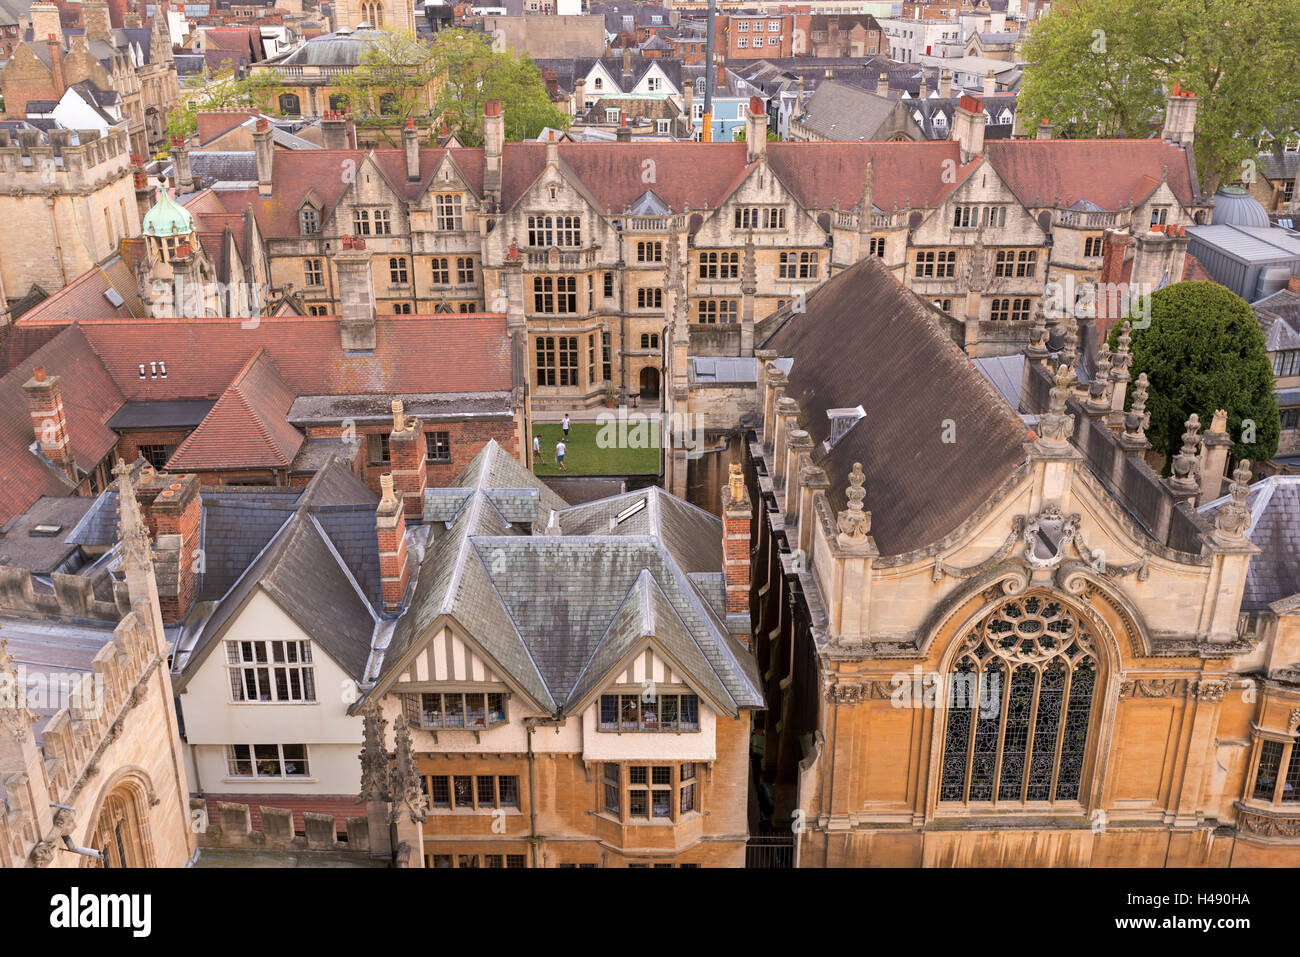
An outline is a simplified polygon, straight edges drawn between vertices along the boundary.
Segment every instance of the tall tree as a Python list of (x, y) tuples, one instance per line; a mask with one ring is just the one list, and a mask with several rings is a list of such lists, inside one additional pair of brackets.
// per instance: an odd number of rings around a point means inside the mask
[(236, 79), (230, 67), (224, 67), (201, 86), (182, 91), (177, 104), (168, 114), (167, 134), (169, 143), (171, 136), (187, 137), (197, 130), (197, 114), (206, 111), (234, 108), (245, 108), (268, 112), (274, 109), (277, 96), (284, 88), (278, 76), (269, 72), (259, 72), (243, 79)]
[[(1151, 294), (1151, 325), (1133, 331), (1131, 375), (1147, 374), (1152, 391), (1145, 407), (1152, 417), (1147, 433), (1154, 450), (1168, 457), (1180, 451), (1185, 422), (1193, 412), (1207, 425), (1216, 409), (1228, 411), (1228, 430), (1234, 441), (1232, 456), (1267, 462), (1277, 452), (1281, 423), (1273, 388), (1272, 367), (1267, 355), (1264, 336), (1248, 303), (1224, 287), (1212, 282), (1191, 281), (1172, 284)], [(1119, 326), (1108, 337), (1112, 349), (1118, 344)]]
[(396, 143), (407, 118), (427, 117), (442, 68), (432, 45), (405, 31), (381, 29), (374, 41), (367, 44), (356, 67), (343, 76), (339, 86), (353, 115), (363, 123), (375, 126), (389, 143)]
[(1033, 125), (1049, 119), (1066, 135), (1145, 137), (1162, 121), (1166, 90), (1176, 82), (1198, 96), (1195, 154), (1202, 182), (1205, 187), (1249, 177), (1257, 139), (1266, 129), (1277, 135), (1300, 125), (1300, 74), (1295, 65), (1295, 50), (1300, 47), (1300, 18), (1295, 17), (1294, 0), (1163, 0), (1158, 5), (1135, 0), (1072, 0), (1058, 4), (1033, 27), (1024, 49), (1027, 66), (1017, 106)]

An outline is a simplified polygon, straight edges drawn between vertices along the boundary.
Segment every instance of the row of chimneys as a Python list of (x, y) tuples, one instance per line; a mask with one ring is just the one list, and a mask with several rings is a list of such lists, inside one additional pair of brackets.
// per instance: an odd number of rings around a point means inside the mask
[[(168, 625), (185, 619), (197, 596), (198, 577), (202, 564), (199, 553), (202, 510), (199, 478), (194, 474), (170, 475), (144, 465), (134, 488), (148, 527), (153, 536), (163, 618)], [(390, 471), (381, 477), (383, 497), (376, 511), (376, 532), (379, 549), (382, 594), (385, 610), (391, 613), (401, 610), (410, 580), (405, 538), (405, 513), (422, 516), (424, 491), (427, 485), (427, 442), (420, 418), (405, 416), (402, 400), (392, 400), (393, 428), (389, 435)], [(75, 485), (81, 484), (66, 418), (59, 375), (48, 375), (44, 367), (37, 367), (24, 387), (36, 442), (42, 454)]]

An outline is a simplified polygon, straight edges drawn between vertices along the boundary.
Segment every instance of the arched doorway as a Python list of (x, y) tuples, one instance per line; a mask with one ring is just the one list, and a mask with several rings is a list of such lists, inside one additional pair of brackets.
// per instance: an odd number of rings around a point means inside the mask
[(642, 367), (639, 378), (639, 392), (641, 400), (657, 401), (659, 397), (660, 379), (660, 374), (657, 368), (650, 366)]

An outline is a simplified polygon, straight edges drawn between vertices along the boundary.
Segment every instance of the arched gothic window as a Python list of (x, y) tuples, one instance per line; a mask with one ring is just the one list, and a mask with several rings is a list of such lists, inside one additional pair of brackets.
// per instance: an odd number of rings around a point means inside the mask
[(985, 616), (969, 633), (951, 671), (947, 691), (947, 716), (939, 795), (941, 802), (1014, 804), (1079, 800), (1097, 680), (1097, 662), (1091, 637), (1084, 622), (1062, 602), (1050, 594), (1030, 594), (1007, 601)]
[(363, 2), (361, 5), (361, 12), (362, 20), (367, 23), (373, 28), (377, 29), (383, 26), (384, 22), (384, 9), (382, 4), (377, 2)]

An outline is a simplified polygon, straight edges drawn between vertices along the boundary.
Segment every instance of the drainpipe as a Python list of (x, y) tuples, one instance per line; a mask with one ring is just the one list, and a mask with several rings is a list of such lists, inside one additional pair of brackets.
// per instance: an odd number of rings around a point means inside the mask
[(615, 222), (618, 245), (618, 259), (616, 265), (618, 271), (619, 295), (620, 333), (619, 347), (620, 351), (620, 405), (627, 406), (628, 398), (626, 376), (626, 356), (627, 352), (626, 341), (627, 322), (626, 287), (625, 277), (626, 269), (623, 248), (623, 219)]
[(535, 754), (533, 746), (533, 734), (535, 730), (535, 719), (525, 719), (525, 726), (527, 734), (527, 755), (528, 765), (530, 830), (529, 835), (529, 841), (533, 867), (538, 868), (538, 839), (536, 827), (535, 792)]

